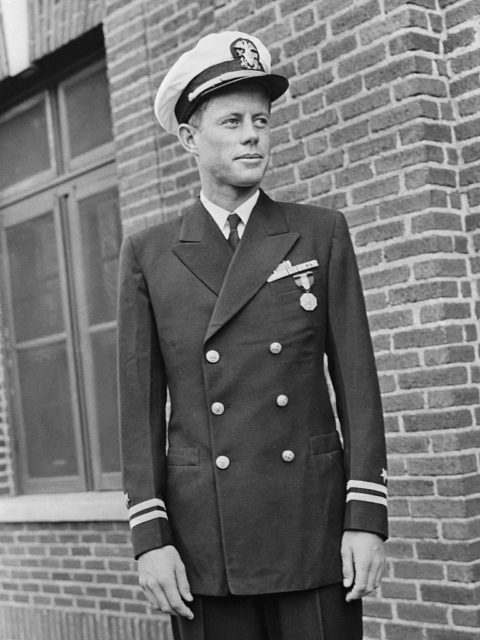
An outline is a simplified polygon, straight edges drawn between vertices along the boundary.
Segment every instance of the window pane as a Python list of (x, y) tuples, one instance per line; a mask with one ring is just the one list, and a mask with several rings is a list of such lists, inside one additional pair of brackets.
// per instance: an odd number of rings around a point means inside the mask
[(96, 324), (116, 319), (116, 305), (118, 270), (118, 257), (121, 235), (117, 190), (113, 188), (89, 197), (79, 202), (82, 247), (85, 282), (88, 304), (89, 325)]
[(18, 351), (18, 363), (23, 416), (27, 445), (27, 463), (29, 478), (43, 478), (78, 474), (78, 465), (76, 460), (70, 386), (65, 343), (62, 342)]
[(112, 140), (112, 128), (110, 108), (108, 83), (105, 70), (101, 69), (93, 74), (78, 80), (65, 86), (66, 115), (71, 157), (73, 158), (94, 148)]
[(97, 422), (99, 429), (101, 468), (103, 472), (120, 471), (118, 428), (117, 399), (116, 350), (116, 332), (112, 330), (93, 334), (91, 338), (94, 368), (94, 382), (96, 401)]
[(7, 243), (10, 266), (11, 287), (16, 341), (21, 341), (62, 332), (64, 327), (61, 298), (59, 270), (53, 213), (50, 212), (36, 218), (7, 229)]
[(32, 106), (28, 109), (0, 124), (0, 189), (50, 168), (50, 162), (48, 142), (48, 133), (45, 100)]

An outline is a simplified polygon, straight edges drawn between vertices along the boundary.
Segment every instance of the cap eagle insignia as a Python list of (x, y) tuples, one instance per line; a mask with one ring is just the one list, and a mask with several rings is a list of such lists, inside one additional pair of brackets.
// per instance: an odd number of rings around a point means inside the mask
[(241, 38), (233, 42), (230, 48), (234, 59), (239, 59), (242, 67), (246, 69), (264, 71), (263, 65), (260, 62), (258, 51), (254, 43), (247, 39)]

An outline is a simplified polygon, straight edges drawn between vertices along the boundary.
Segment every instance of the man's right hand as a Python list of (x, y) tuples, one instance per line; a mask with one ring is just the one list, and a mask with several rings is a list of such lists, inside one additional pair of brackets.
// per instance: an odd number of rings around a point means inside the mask
[(193, 619), (194, 615), (190, 608), (186, 606), (185, 601), (191, 602), (193, 599), (186, 574), (185, 567), (175, 547), (168, 545), (161, 548), (154, 549), (142, 554), (138, 560), (139, 581), (146, 597), (152, 607), (170, 615), (178, 615)]

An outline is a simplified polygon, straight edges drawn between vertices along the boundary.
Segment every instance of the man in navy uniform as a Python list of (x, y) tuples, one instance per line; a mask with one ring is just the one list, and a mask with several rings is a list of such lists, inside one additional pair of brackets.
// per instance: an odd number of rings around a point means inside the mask
[[(362, 637), (361, 598), (379, 585), (384, 563), (383, 540), (387, 537), (385, 444), (379, 389), (360, 280), (346, 222), (341, 213), (323, 208), (273, 201), (259, 188), (270, 158), (270, 105), (288, 89), (288, 79), (271, 73), (270, 53), (256, 37), (233, 31), (206, 36), (171, 67), (158, 90), (154, 110), (164, 129), (177, 135), (185, 150), (196, 158), (201, 180), (201, 196), (183, 216), (127, 236), (122, 246), (119, 309), (119, 357), (123, 474), (134, 547), (142, 588), (154, 608), (171, 614), (174, 638), (185, 640), (357, 640)], [(341, 427), (337, 430), (324, 371), (326, 354)], [(172, 408), (167, 428), (165, 411), (168, 389)]]

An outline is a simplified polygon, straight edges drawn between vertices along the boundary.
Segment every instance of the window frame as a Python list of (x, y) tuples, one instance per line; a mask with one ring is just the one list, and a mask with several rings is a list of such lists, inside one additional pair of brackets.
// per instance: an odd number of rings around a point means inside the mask
[[(100, 441), (91, 382), (93, 378), (93, 357), (89, 342), (88, 308), (82, 270), (78, 200), (118, 185), (115, 162), (113, 131), (112, 140), (71, 160), (68, 145), (68, 137), (63, 88), (106, 67), (105, 60), (90, 60), (84, 67), (57, 75), (54, 83), (50, 80), (32, 96), (0, 115), (0, 122), (4, 122), (43, 100), (45, 101), (48, 126), (48, 144), (51, 168), (7, 187), (0, 192), (0, 261), (3, 267), (1, 281), (2, 289), (3, 327), (6, 337), (6, 382), (13, 434), (18, 435), (18, 445), (12, 453), (16, 484), (21, 492), (26, 494), (107, 490), (118, 490), (120, 486), (120, 472), (105, 472), (101, 470)], [(70, 380), (71, 406), (78, 476), (33, 478), (28, 475), (27, 436), (21, 403), (21, 393), (17, 350), (45, 342), (50, 343), (51, 336), (25, 341), (25, 346), (15, 338), (7, 233), (8, 228), (41, 215), (52, 211), (55, 226), (64, 328), (63, 333), (55, 336), (59, 341), (65, 339)], [(116, 318), (99, 329), (111, 330), (116, 328)]]

